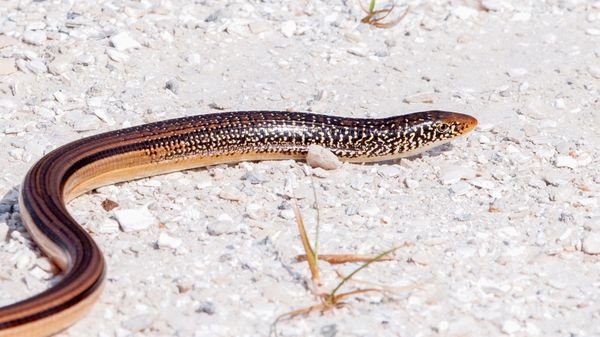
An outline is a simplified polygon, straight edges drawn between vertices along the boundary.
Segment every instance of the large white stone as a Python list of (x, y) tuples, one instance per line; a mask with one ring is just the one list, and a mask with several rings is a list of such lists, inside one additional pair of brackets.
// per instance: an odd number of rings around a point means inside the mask
[(120, 209), (113, 211), (116, 219), (124, 232), (130, 232), (139, 231), (147, 229), (158, 221), (156, 219), (145, 207), (140, 209)]

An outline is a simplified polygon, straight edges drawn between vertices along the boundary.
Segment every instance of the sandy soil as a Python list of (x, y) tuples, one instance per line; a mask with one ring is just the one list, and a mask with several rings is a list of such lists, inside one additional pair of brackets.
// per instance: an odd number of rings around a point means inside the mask
[[(380, 30), (359, 22), (365, 14), (355, 1), (201, 1), (126, 2), (110, 1), (3, 1), (0, 8), (0, 160), (3, 164), (0, 194), (0, 305), (11, 303), (45, 289), (60, 276), (35, 247), (22, 226), (16, 204), (17, 190), (26, 170), (45, 153), (61, 144), (100, 132), (168, 118), (225, 110), (307, 110), (346, 116), (379, 117), (431, 108), (467, 112), (480, 119), (480, 126), (466, 138), (412, 159), (373, 165), (346, 164), (334, 171), (319, 172), (315, 180), (321, 217), (320, 250), (324, 253), (376, 253), (407, 241), (412, 245), (397, 251), (392, 261), (375, 264), (359, 274), (348, 288), (377, 287), (386, 291), (352, 297), (344, 308), (279, 323), (280, 336), (596, 336), (600, 334), (600, 176), (598, 147), (600, 142), (600, 2), (590, 0), (536, 1), (482, 0), (485, 10), (467, 1), (400, 1), (391, 16), (400, 15), (409, 4), (410, 11), (397, 26)], [(278, 315), (318, 303), (307, 287), (309, 268), (293, 259), (302, 250), (288, 200), (292, 184), (308, 224), (315, 226), (310, 170), (302, 162), (252, 162), (195, 170), (101, 188), (70, 203), (72, 214), (91, 232), (106, 255), (108, 266), (107, 287), (91, 314), (60, 336), (265, 336)], [(336, 271), (347, 274), (358, 266), (331, 266), (322, 262), (323, 279), (330, 288), (338, 282)], [(125, 231), (132, 212), (135, 220), (148, 219), (142, 230)], [(108, 197), (120, 206), (106, 213), (100, 203)]]

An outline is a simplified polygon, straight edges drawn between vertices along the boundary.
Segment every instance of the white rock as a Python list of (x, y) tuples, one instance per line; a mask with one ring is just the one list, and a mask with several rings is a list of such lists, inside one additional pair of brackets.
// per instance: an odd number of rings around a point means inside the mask
[(239, 201), (243, 199), (244, 195), (238, 190), (231, 187), (225, 187), (218, 194), (219, 198), (226, 200), (233, 201)]
[(39, 280), (43, 280), (48, 279), (51, 275), (39, 267), (38, 266), (34, 266), (29, 272), (30, 275)]
[(487, 144), (491, 142), (490, 138), (484, 135), (480, 135), (478, 141), (482, 144)]
[(263, 21), (259, 21), (255, 22), (252, 22), (248, 24), (248, 26), (250, 30), (253, 34), (259, 34), (264, 32), (270, 30), (271, 27), (265, 22)]
[(98, 233), (103, 234), (108, 234), (117, 233), (119, 228), (119, 224), (118, 222), (114, 220), (109, 218), (110, 219), (106, 219), (99, 224), (97, 229)]
[(503, 3), (497, 0), (481, 0), (481, 5), (486, 9), (492, 11), (499, 11), (503, 9)]
[(397, 176), (402, 172), (396, 167), (391, 165), (387, 165), (385, 166), (379, 167), (378, 172), (381, 176), (386, 177), (393, 177)]
[(36, 264), (38, 267), (45, 271), (49, 273), (54, 273), (58, 272), (58, 268), (49, 258), (45, 257), (42, 257), (37, 259)]
[(476, 15), (477, 15), (477, 11), (473, 8), (465, 6), (456, 6), (452, 11), (453, 14), (460, 19), (464, 20)]
[(512, 77), (519, 77), (527, 74), (528, 72), (526, 69), (517, 67), (518, 68), (513, 68), (508, 71), (508, 75)]
[(94, 113), (95, 116), (102, 121), (110, 125), (114, 125), (115, 123), (114, 119), (106, 112), (106, 109), (100, 108), (98, 109), (94, 109), (93, 113)]
[(139, 209), (120, 209), (114, 210), (114, 214), (121, 227), (124, 232), (131, 232), (144, 230), (157, 223), (156, 218), (145, 208), (141, 208)]
[(33, 252), (29, 250), (21, 250), (13, 256), (14, 263), (15, 267), (19, 270), (26, 270), (30, 268), (33, 263), (35, 257)]
[(206, 177), (202, 177), (196, 186), (196, 189), (205, 189), (209, 187), (213, 186), (212, 180), (210, 178)]
[(474, 179), (469, 182), (474, 186), (483, 189), (492, 189), (496, 186), (495, 185), (492, 181), (483, 179)]
[(129, 59), (129, 55), (126, 54), (116, 49), (112, 48), (107, 48), (106, 53), (110, 59), (116, 62), (123, 63), (127, 62)]
[(56, 57), (48, 66), (48, 70), (51, 74), (55, 75), (59, 75), (64, 73), (71, 69), (71, 65), (68, 60), (67, 60), (63, 57)]
[(290, 209), (287, 209), (280, 211), (279, 216), (284, 219), (288, 220), (290, 219), (294, 219), (295, 217), (295, 213)]
[(186, 61), (191, 64), (200, 64), (202, 60), (201, 56), (197, 53), (192, 53), (186, 56)]
[(130, 49), (136, 48), (140, 48), (141, 44), (131, 37), (128, 32), (122, 32), (111, 36), (110, 41), (111, 45), (119, 51), (124, 51)]
[(175, 249), (182, 245), (182, 239), (174, 237), (171, 236), (164, 232), (161, 232), (159, 236), (157, 243), (158, 247), (162, 249), (164, 248), (168, 248)]
[(582, 243), (582, 249), (584, 253), (596, 255), (600, 253), (600, 234), (592, 232), (591, 233), (587, 233), (587, 235), (583, 238)]
[(131, 331), (138, 332), (148, 328), (156, 321), (156, 317), (151, 314), (139, 314), (128, 319), (122, 322), (121, 325), (124, 328)]
[(556, 167), (567, 167), (573, 169), (577, 168), (578, 164), (578, 163), (577, 159), (567, 155), (560, 155), (556, 157), (555, 163), (554, 163)]
[(501, 330), (506, 334), (513, 334), (521, 330), (521, 325), (516, 321), (512, 319), (510, 319), (505, 321), (502, 325)]
[(95, 130), (99, 128), (99, 121), (97, 117), (92, 115), (88, 115), (87, 114), (80, 116), (82, 117), (73, 121), (73, 129), (78, 132), (81, 132)]
[(463, 195), (470, 191), (473, 187), (471, 185), (463, 181), (459, 181), (451, 186), (450, 190), (454, 195), (458, 196)]
[(409, 188), (414, 189), (419, 187), (419, 185), (420, 185), (418, 181), (410, 178), (406, 178), (404, 182), (404, 183), (408, 189)]
[(592, 66), (588, 67), (588, 73), (593, 77), (597, 79), (600, 79), (600, 67), (596, 66)]
[(27, 31), (23, 33), (23, 42), (34, 45), (41, 45), (46, 41), (47, 37), (47, 35), (45, 31), (41, 30), (37, 30), (35, 31)]
[(328, 170), (332, 170), (338, 168), (341, 164), (340, 160), (333, 153), (327, 149), (321, 146), (315, 145), (309, 145), (308, 152), (306, 158), (306, 162), (313, 168), (319, 167)]
[(56, 101), (62, 104), (66, 103), (67, 99), (65, 94), (62, 91), (58, 90), (53, 93), (53, 97), (54, 97)]
[(440, 181), (445, 185), (450, 185), (458, 182), (462, 179), (467, 179), (471, 178), (475, 176), (475, 171), (468, 167), (451, 167), (451, 168), (444, 170), (440, 172)]
[(8, 225), (3, 221), (0, 221), (0, 242), (2, 242), (6, 239), (9, 229)]
[(590, 28), (586, 30), (586, 34), (592, 36), (600, 36), (600, 29)]
[(39, 75), (45, 73), (49, 70), (48, 69), (46, 65), (42, 60), (38, 59), (34, 59), (26, 63), (27, 70), (28, 69), (34, 73)]
[(361, 57), (366, 57), (368, 54), (368, 50), (365, 48), (357, 47), (354, 47), (347, 49), (347, 52), (353, 55)]
[(292, 36), (293, 36), (296, 31), (296, 25), (295, 21), (289, 20), (282, 23), (280, 29), (283, 35), (288, 38)]

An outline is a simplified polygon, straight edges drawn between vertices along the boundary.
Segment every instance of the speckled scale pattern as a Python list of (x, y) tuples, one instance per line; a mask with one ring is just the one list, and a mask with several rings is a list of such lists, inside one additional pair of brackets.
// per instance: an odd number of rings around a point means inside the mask
[[(157, 162), (193, 156), (226, 156), (232, 154), (261, 153), (280, 153), (294, 155), (305, 154), (309, 145), (315, 144), (328, 148), (342, 160), (362, 159), (399, 156), (426, 146), (451, 139), (466, 132), (468, 127), (462, 123), (460, 119), (448, 117), (465, 115), (440, 111), (429, 111), (378, 119), (349, 118), (309, 113), (270, 111), (244, 111), (212, 114), (188, 117), (134, 127), (134, 131), (141, 135), (139, 141), (131, 144), (125, 145), (115, 151), (143, 150), (152, 162)], [(125, 129), (121, 131), (130, 135), (132, 130)]]

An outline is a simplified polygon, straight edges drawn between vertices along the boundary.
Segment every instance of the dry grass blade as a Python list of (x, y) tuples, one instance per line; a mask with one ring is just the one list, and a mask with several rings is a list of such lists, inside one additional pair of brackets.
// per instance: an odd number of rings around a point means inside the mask
[(295, 215), (296, 222), (305, 253), (308, 258), (306, 259), (308, 263), (311, 274), (311, 278), (313, 282), (317, 285), (321, 285), (318, 266), (316, 257), (314, 251), (309, 242), (305, 228), (303, 219), (296, 202), (295, 199), (292, 203), (292, 208)]
[(368, 24), (378, 28), (390, 28), (398, 24), (409, 13), (410, 7), (407, 7), (404, 13), (397, 18), (391, 21), (383, 22), (392, 12), (395, 8), (396, 4), (394, 0), (391, 7), (377, 10), (375, 10), (375, 0), (371, 0), (368, 9), (365, 9), (359, 0), (360, 7), (368, 14), (360, 20), (363, 23)]
[[(341, 254), (322, 254), (318, 256), (318, 260), (325, 261), (332, 264), (354, 263), (359, 262), (367, 262), (375, 258), (377, 256), (369, 255), (363, 255)], [(307, 260), (307, 255), (304, 254), (296, 256), (296, 261), (302, 262)], [(386, 256), (379, 259), (378, 261), (389, 261), (393, 259), (392, 257)]]
[(363, 269), (369, 266), (370, 264), (379, 260), (385, 256), (392, 253), (401, 247), (402, 246), (398, 246), (383, 252), (377, 255), (376, 257), (365, 263), (356, 269), (348, 275), (342, 279), (338, 285), (332, 290), (330, 294), (330, 298), (335, 299), (336, 295), (336, 292), (348, 281), (356, 274), (362, 270)]

